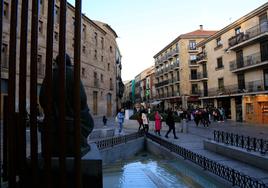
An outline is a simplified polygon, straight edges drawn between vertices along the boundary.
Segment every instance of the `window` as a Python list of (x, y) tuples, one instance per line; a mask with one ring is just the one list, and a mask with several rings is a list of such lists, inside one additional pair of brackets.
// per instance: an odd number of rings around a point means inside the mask
[(192, 84), (191, 86), (192, 90), (192, 94), (198, 94), (198, 84)]
[(259, 21), (260, 25), (261, 25), (266, 22), (267, 22), (267, 14), (265, 13), (259, 16)]
[(103, 82), (103, 74), (101, 74), (101, 82)]
[(110, 71), (110, 63), (108, 63), (108, 71)]
[(39, 33), (41, 33), (42, 35), (43, 31), (43, 21), (39, 20), (39, 24), (38, 27)]
[(44, 1), (42, 0), (40, 0), (40, 10), (43, 15), (44, 13)]
[(218, 58), (217, 59), (217, 65), (216, 69), (219, 69), (224, 67), (223, 64), (222, 57)]
[(113, 90), (113, 85), (112, 78), (110, 78), (110, 90)]
[(244, 73), (239, 73), (238, 75), (237, 73), (238, 85), (238, 89), (242, 90), (245, 89), (245, 78)]
[(224, 88), (224, 79), (222, 78), (218, 78), (218, 88), (221, 92)]
[(191, 69), (191, 80), (196, 80), (197, 78), (197, 70), (195, 69)]
[(4, 2), (3, 13), (3, 17), (6, 19), (10, 18), (9, 17), (9, 4), (6, 2)]
[(110, 47), (110, 51), (112, 54), (113, 50), (112, 46), (110, 46)]
[(222, 41), (220, 37), (216, 39), (216, 47), (218, 47), (222, 46)]
[(42, 55), (38, 55), (37, 58), (37, 72), (38, 76), (43, 76), (44, 74), (44, 68), (42, 62)]
[(55, 24), (59, 24), (60, 20), (60, 10), (58, 6), (55, 6), (55, 13), (54, 17), (55, 21), (54, 19)]
[(94, 57), (96, 60), (97, 58), (97, 50), (95, 50)]
[(105, 38), (101, 37), (101, 48), (104, 49), (104, 39)]
[(237, 35), (241, 33), (241, 27), (239, 27), (235, 29), (235, 35)]
[(265, 90), (268, 90), (268, 69), (264, 69), (263, 71), (264, 77), (264, 86)]
[(96, 32), (94, 34), (95, 44), (97, 47), (98, 39), (97, 41), (98, 35)]
[(98, 81), (97, 72), (94, 72), (94, 87), (98, 87)]
[(75, 17), (72, 17), (72, 21), (74, 27), (75, 25)]
[(190, 40), (189, 43), (189, 50), (196, 50), (196, 41), (194, 40)]
[(104, 60), (104, 57), (102, 55), (101, 57), (101, 62), (105, 61)]
[(54, 32), (54, 37), (55, 41), (58, 41), (58, 32)]
[(82, 35), (82, 39), (85, 40), (86, 40), (86, 26), (87, 25), (83, 24)]
[(83, 78), (84, 77), (86, 76), (86, 71), (84, 67), (82, 67), (82, 72), (81, 70), (82, 74), (81, 72)]
[(8, 68), (8, 55), (7, 57), (8, 48), (7, 44), (2, 44), (2, 49), (1, 54), (2, 52), (1, 56), (2, 60), (1, 58), (2, 67), (4, 68)]
[(82, 48), (83, 53), (86, 53), (86, 46), (84, 44)]
[(253, 104), (251, 103), (246, 103), (246, 113), (248, 114), (252, 114), (253, 112)]

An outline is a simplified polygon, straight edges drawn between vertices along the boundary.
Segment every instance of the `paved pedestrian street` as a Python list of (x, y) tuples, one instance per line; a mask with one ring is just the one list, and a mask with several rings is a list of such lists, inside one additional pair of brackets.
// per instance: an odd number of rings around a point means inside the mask
[[(161, 138), (180, 146), (185, 148), (193, 152), (201, 155), (221, 164), (228, 166), (240, 172), (249, 176), (254, 177), (258, 179), (263, 181), (264, 183), (268, 183), (268, 171), (257, 168), (253, 166), (224, 156), (204, 149), (203, 141), (207, 139), (213, 139), (213, 131), (218, 130), (228, 132), (235, 133), (258, 138), (268, 138), (268, 127), (265, 125), (256, 125), (244, 123), (240, 123), (231, 121), (219, 122), (213, 122), (208, 128), (203, 127), (202, 125), (196, 126), (193, 121), (187, 122), (188, 129), (188, 133), (184, 133), (180, 132), (181, 128), (181, 124), (176, 122), (176, 133), (179, 139), (175, 140), (171, 132), (168, 139), (164, 137), (167, 130), (167, 126), (163, 122), (161, 133)], [(123, 133), (126, 134), (134, 132), (138, 130), (138, 125), (137, 121), (133, 120), (126, 120), (124, 124)], [(109, 119), (107, 127), (114, 128), (115, 130), (115, 134), (117, 137), (117, 126), (113, 119)], [(149, 124), (150, 129), (150, 133), (154, 134), (154, 122), (151, 121)], [(96, 119), (96, 129), (102, 129), (103, 126)], [(264, 156), (263, 154), (262, 157), (268, 159), (268, 155), (267, 152)], [(259, 152), (255, 152), (256, 154), (261, 156)]]

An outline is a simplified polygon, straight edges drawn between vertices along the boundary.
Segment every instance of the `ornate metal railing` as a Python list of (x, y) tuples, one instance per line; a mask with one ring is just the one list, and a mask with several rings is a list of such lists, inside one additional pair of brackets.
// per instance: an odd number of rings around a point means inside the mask
[(257, 179), (244, 174), (232, 168), (223, 165), (214, 161), (203, 156), (193, 152), (175, 144), (169, 142), (158, 137), (148, 133), (146, 136), (153, 141), (170, 150), (170, 151), (175, 153), (181, 156), (185, 159), (189, 160), (194, 163), (198, 165), (204, 169), (232, 183), (233, 186), (237, 186), (247, 188), (268, 188), (268, 185)]
[(259, 24), (245, 31), (247, 32), (243, 33), (240, 33), (236, 35), (231, 37), (228, 41), (229, 43), (229, 47), (235, 46), (236, 45), (240, 43), (255, 37), (260, 35), (266, 32), (268, 32), (268, 21), (266, 21), (261, 24)]
[(265, 154), (268, 152), (268, 140), (248, 136), (240, 135), (236, 134), (238, 133), (232, 133), (221, 131), (216, 131), (215, 129), (214, 134), (214, 141), (230, 145), (247, 149), (249, 151), (258, 151), (262, 154), (264, 155)]
[(144, 132), (136, 132), (138, 133), (133, 133), (128, 135), (115, 137), (111, 138), (98, 141), (95, 142), (97, 146), (100, 150), (112, 147), (116, 145), (122, 144), (123, 143), (127, 143), (129, 141), (134, 140), (136, 139), (144, 136)]

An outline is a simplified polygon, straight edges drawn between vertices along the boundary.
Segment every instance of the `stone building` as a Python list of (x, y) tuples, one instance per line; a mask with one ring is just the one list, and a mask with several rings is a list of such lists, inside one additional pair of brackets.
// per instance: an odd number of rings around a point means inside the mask
[(170, 43), (160, 51), (154, 56), (155, 62), (155, 69), (156, 83), (155, 85), (157, 93), (157, 99), (164, 102), (163, 108), (174, 108), (178, 106), (181, 106), (185, 108), (200, 104), (199, 95), (200, 97), (200, 89), (197, 83), (201, 80), (207, 80), (207, 75), (199, 72), (198, 69), (199, 66), (196, 62), (196, 54), (198, 53), (198, 49), (196, 48), (196, 44), (207, 38), (216, 32), (214, 31), (203, 30), (203, 26), (201, 24), (199, 29), (179, 36)]
[[(96, 21), (93, 21), (84, 15), (82, 15), (81, 38), (81, 79), (85, 87), (86, 92), (91, 113), (95, 116), (103, 116), (101, 115), (111, 116), (116, 113), (116, 100), (118, 87), (116, 84), (118, 80), (121, 80), (121, 54), (119, 60), (116, 54), (119, 50), (116, 41), (117, 35), (113, 29), (107, 24)], [(39, 1), (40, 5), (39, 7), (38, 44), (38, 60), (37, 64), (38, 68), (38, 92), (45, 75), (45, 64), (46, 42), (47, 10), (47, 1)], [(11, 2), (6, 0), (4, 2), (3, 27), (3, 33), (2, 56), (1, 67), (2, 65), (1, 80), (2, 86), (1, 90), (2, 100), (7, 95), (8, 81), (8, 60), (10, 17)], [(74, 25), (75, 7), (68, 3), (67, 5), (66, 36), (66, 52), (69, 54), (73, 62), (74, 42)], [(60, 5), (58, 0), (55, 1), (54, 30), (54, 45), (53, 49), (55, 58), (58, 52), (59, 34), (59, 27)], [(30, 28), (28, 28), (28, 44), (27, 69), (29, 72), (30, 64)], [(29, 75), (27, 78), (27, 95), (29, 98)], [(20, 33), (18, 30), (17, 43), (18, 45), (20, 42)], [(19, 53), (17, 53), (17, 67), (19, 67)], [(31, 17), (31, 9), (29, 9), (29, 16), (28, 20), (30, 23)], [(19, 9), (18, 13), (20, 16), (21, 1), (19, 1)], [(17, 78), (19, 74), (19, 70), (17, 68)], [(21, 22), (19, 18), (17, 22)], [(31, 5), (31, 0), (28, 4)], [(18, 96), (16, 102), (18, 103)], [(27, 105), (29, 106), (29, 100)]]
[(202, 91), (203, 90), (201, 99), (204, 106), (224, 107), (227, 118), (234, 120), (256, 123), (268, 123), (268, 21), (267, 17), (268, 11), (268, 3), (265, 4), (237, 20), (214, 34), (205, 40), (199, 43), (200, 52), (197, 57), (197, 64), (201, 67), (207, 67), (208, 81), (206, 85), (199, 84)]

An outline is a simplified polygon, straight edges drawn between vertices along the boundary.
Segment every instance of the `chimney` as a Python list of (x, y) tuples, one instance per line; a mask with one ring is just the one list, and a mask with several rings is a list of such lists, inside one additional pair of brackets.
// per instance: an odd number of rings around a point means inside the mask
[(203, 30), (203, 25), (200, 25), (200, 30)]

